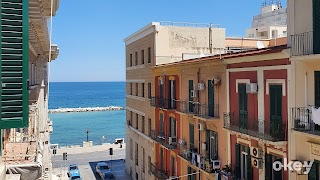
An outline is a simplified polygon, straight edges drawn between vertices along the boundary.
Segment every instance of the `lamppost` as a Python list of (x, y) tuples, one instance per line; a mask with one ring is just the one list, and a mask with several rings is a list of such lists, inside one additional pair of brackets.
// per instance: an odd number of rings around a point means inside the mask
[(87, 143), (88, 141), (88, 133), (91, 131), (88, 129), (86, 129), (87, 137)]

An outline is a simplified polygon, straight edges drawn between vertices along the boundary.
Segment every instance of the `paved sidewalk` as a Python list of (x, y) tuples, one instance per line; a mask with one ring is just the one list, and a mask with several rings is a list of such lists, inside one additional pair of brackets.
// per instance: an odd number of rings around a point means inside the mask
[[(57, 149), (57, 152), (56, 157), (57, 155), (61, 155), (65, 152), (67, 152), (69, 154), (74, 154), (91, 153), (101, 151), (105, 151), (110, 149), (108, 148), (113, 148), (113, 150), (120, 149), (125, 149), (126, 145), (127, 144), (122, 144), (122, 148), (120, 148), (120, 144), (104, 144), (102, 145), (98, 145), (90, 147), (82, 147), (78, 146), (68, 147), (61, 147)], [(52, 151), (51, 149), (51, 153), (52, 155)]]

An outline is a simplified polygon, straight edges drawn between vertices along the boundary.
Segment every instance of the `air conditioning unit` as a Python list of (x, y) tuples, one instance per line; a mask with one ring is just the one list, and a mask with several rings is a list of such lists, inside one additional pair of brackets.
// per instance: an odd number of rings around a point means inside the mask
[(198, 83), (198, 90), (204, 90), (205, 88), (205, 84), (203, 83)]
[(198, 128), (201, 132), (202, 131), (204, 130), (204, 125), (202, 123), (198, 123)]
[(191, 90), (191, 97), (193, 98), (198, 97), (196, 95), (196, 91), (195, 90)]
[(250, 94), (253, 94), (258, 92), (258, 84), (256, 83), (247, 83), (246, 86), (246, 92)]
[(212, 160), (212, 169), (215, 170), (222, 168), (221, 167), (221, 161), (219, 160)]
[(217, 77), (213, 78), (211, 82), (213, 86), (217, 86), (221, 84), (221, 79)]
[(263, 168), (262, 163), (263, 163), (262, 159), (252, 158), (252, 166), (256, 168), (261, 169)]
[(263, 153), (262, 150), (262, 149), (255, 147), (251, 147), (251, 156), (257, 158), (262, 158)]
[(172, 145), (176, 145), (177, 141), (176, 137), (169, 137), (169, 144)]

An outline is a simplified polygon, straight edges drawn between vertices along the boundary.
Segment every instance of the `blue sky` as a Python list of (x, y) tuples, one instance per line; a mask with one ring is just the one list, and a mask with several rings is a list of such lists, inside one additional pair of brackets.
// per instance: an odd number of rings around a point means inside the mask
[[(59, 57), (51, 63), (50, 67), (51, 71), (50, 82), (77, 82), (106, 81), (125, 81), (125, 47), (123, 39), (150, 22), (156, 21), (191, 22), (220, 24), (221, 27), (226, 28), (227, 35), (244, 35), (246, 29), (250, 27), (253, 15), (259, 14), (262, 0), (231, 0), (227, 1), (215, 0), (160, 0), (156, 1), (150, 0), (80, 0), (62, 0), (57, 14), (53, 20), (53, 43), (59, 44), (60, 52)], [(286, 6), (285, 0), (282, 1), (283, 6)]]

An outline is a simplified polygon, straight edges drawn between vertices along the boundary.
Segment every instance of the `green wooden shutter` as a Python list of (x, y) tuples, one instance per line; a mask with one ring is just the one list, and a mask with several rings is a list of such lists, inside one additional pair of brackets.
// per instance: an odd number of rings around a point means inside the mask
[(210, 117), (214, 117), (214, 91), (212, 83), (212, 80), (208, 80), (208, 114)]
[(172, 117), (169, 117), (169, 136), (173, 136), (172, 132), (171, 134), (172, 130)]
[(189, 112), (193, 112), (193, 102), (192, 104), (193, 99), (191, 91), (194, 89), (193, 86), (193, 80), (189, 80)]
[(239, 124), (241, 129), (247, 130), (248, 126), (248, 99), (246, 91), (246, 84), (239, 84), (238, 87), (239, 105)]
[(241, 159), (240, 155), (241, 156), (240, 152), (241, 154), (240, 149), (241, 151), (241, 146), (240, 144), (236, 144), (235, 150), (236, 152), (235, 151), (236, 155), (235, 153), (236, 157), (236, 162), (235, 173), (236, 177), (241, 177), (241, 173), (240, 175), (241, 170), (241, 166), (240, 163), (241, 165), (240, 157)]
[(210, 131), (208, 130), (206, 130), (206, 154), (207, 158), (210, 158), (210, 152), (209, 154), (210, 150)]
[(193, 149), (194, 147), (194, 125), (193, 124), (189, 124), (189, 139), (190, 143), (189, 141), (190, 145), (190, 149)]
[(282, 134), (282, 86), (280, 85), (270, 85), (270, 128), (270, 133), (271, 137), (276, 138), (276, 139), (281, 138)]
[(320, 106), (320, 71), (315, 71), (314, 74), (314, 80), (315, 96), (315, 106), (319, 106), (318, 107)]
[(313, 33), (314, 31), (313, 38), (314, 44), (313, 49), (315, 54), (319, 54), (320, 52), (320, 0), (313, 0)]
[(308, 175), (308, 179), (311, 180), (318, 180), (319, 178), (319, 165), (318, 161), (314, 161), (314, 162), (310, 171)]
[(28, 0), (1, 0), (1, 24), (0, 28), (1, 36), (1, 49), (0, 47), (1, 54), (0, 58), (1, 64), (1, 81), (2, 85), (1, 92), (1, 114), (0, 129), (19, 128), (28, 127), (28, 91), (27, 86), (29, 55), (29, 43), (28, 36), (29, 30), (28, 26), (29, 20), (28, 13)]
[(176, 130), (177, 132), (176, 119), (175, 118), (172, 118), (173, 124), (173, 136), (177, 137), (177, 133)]
[(272, 155), (268, 154), (266, 154), (265, 159), (265, 170), (266, 168), (265, 175), (265, 179), (267, 180), (271, 180), (272, 178)]
[(247, 154), (248, 152), (247, 159), (247, 178), (248, 180), (252, 180), (253, 178), (253, 173), (251, 161), (250, 147), (247, 147)]

